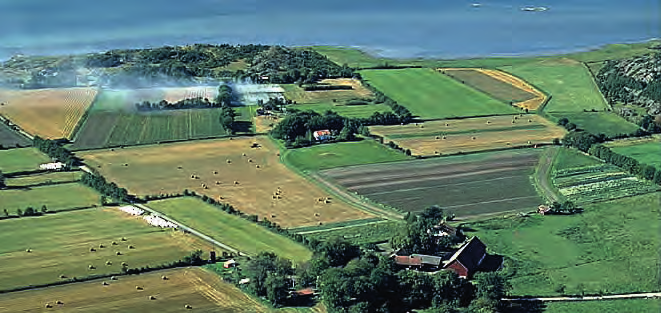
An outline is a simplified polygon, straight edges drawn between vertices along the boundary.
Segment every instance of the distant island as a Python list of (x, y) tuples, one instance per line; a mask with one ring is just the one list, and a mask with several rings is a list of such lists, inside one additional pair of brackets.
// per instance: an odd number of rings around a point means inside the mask
[(546, 7), (523, 7), (522, 6), (521, 11), (534, 12), (541, 12), (546, 11), (549, 9)]

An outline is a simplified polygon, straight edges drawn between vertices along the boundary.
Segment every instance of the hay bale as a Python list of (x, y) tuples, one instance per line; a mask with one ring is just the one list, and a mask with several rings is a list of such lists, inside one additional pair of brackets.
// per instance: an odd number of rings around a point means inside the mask
[(511, 123), (514, 124), (517, 122), (514, 120), (513, 119)]
[(162, 278), (162, 280), (168, 280), (168, 277), (164, 275), (160, 278)]
[(437, 140), (441, 138), (438, 136), (435, 137), (436, 141)]
[(254, 161), (251, 159), (249, 159), (248, 162), (251, 163)]
[(48, 303), (46, 303), (45, 306), (45, 308), (52, 308), (52, 305)]
[(321, 215), (319, 213), (315, 213), (315, 214), (313, 215), (317, 217)]
[(325, 205), (326, 204), (330, 203), (330, 200), (326, 199), (327, 200), (324, 200)]
[(26, 251), (27, 253), (31, 253), (32, 251), (32, 250), (28, 248), (27, 250), (26, 248)]
[(140, 286), (136, 286), (136, 288), (135, 286), (136, 290), (142, 290), (144, 289)]
[(124, 236), (123, 238), (122, 236), (121, 241), (127, 241), (127, 240)]
[(97, 250), (94, 248), (90, 248), (90, 252), (94, 252)]
[(176, 167), (179, 169), (180, 169), (184, 168), (181, 166)]
[(123, 254), (119, 251), (117, 251), (116, 254), (116, 255), (120, 256), (118, 255), (122, 255)]
[(108, 283), (104, 281), (103, 283), (102, 281), (102, 285), (104, 286), (108, 286), (109, 284)]
[(113, 264), (112, 263), (111, 261), (106, 261), (106, 263), (105, 264), (109, 266)]
[(439, 152), (438, 151), (434, 151), (434, 154), (439, 154)]
[(474, 136), (473, 135), (472, 140), (475, 140), (477, 138)]
[(242, 153), (242, 156), (246, 156), (246, 153)]
[(318, 226), (319, 224), (320, 226), (324, 224), (322, 222), (318, 222)]
[(443, 136), (442, 139), (445, 140), (446, 138), (446, 136)]
[(214, 176), (215, 175), (218, 174), (218, 171), (213, 171)]
[(238, 181), (234, 181), (234, 184), (237, 185), (240, 183)]
[(490, 121), (487, 120), (486, 124), (490, 124)]
[(112, 245), (116, 245), (118, 244), (114, 241), (110, 244)]
[(531, 141), (527, 141), (528, 144), (531, 144)]
[(115, 280), (116, 280), (118, 279), (114, 276), (111, 276), (110, 279), (114, 281)]
[(66, 276), (62, 274), (62, 275), (59, 276), (60, 279), (63, 279), (68, 278)]
[(99, 248), (105, 248), (105, 247), (102, 243), (101, 245), (100, 243)]
[(155, 300), (157, 299), (153, 296), (149, 296), (149, 300)]
[(96, 268), (92, 265), (88, 265), (88, 269), (92, 270)]
[(65, 304), (60, 300), (58, 300), (57, 299), (56, 304), (60, 305)]
[(528, 119), (528, 122), (532, 122), (532, 120), (530, 119)]
[(128, 249), (135, 249), (135, 247), (131, 245), (130, 246), (129, 244)]
[(123, 266), (127, 266), (129, 265), (125, 262), (122, 262), (121, 265)]
[(229, 159), (225, 161), (229, 164), (231, 163), (231, 160), (230, 161)]
[(192, 306), (191, 306), (187, 304), (184, 306), (186, 309), (192, 309)]
[(272, 217), (270, 218), (274, 218), (277, 216), (274, 214), (269, 215)]
[(260, 165), (256, 165), (256, 168), (260, 168)]
[(449, 126), (449, 123), (446, 123), (445, 126)]
[(276, 156), (280, 156), (280, 153), (276, 153)]

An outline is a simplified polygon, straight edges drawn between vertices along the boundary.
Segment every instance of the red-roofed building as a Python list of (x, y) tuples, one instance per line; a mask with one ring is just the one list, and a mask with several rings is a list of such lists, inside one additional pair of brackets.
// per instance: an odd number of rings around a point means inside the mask
[(321, 141), (331, 139), (331, 132), (328, 130), (319, 130), (313, 132), (313, 137), (316, 139), (314, 140)]
[(395, 256), (394, 260), (397, 265), (408, 267), (421, 267), (423, 263), (422, 262), (422, 258), (419, 256)]
[(486, 255), (486, 246), (476, 237), (472, 237), (470, 240), (460, 247), (450, 259), (445, 264), (443, 268), (454, 271), (459, 276), (463, 278), (470, 278), (476, 272)]

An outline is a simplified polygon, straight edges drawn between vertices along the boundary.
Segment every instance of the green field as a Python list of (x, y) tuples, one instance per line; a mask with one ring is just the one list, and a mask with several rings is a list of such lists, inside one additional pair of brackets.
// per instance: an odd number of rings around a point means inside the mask
[(594, 134), (602, 133), (608, 136), (613, 136), (621, 134), (629, 134), (634, 132), (640, 127), (627, 121), (623, 118), (612, 112), (557, 112), (548, 114), (552, 120), (556, 121), (563, 117), (567, 118), (570, 122), (576, 124), (579, 128)]
[(561, 147), (558, 151), (558, 153), (555, 158), (552, 166), (551, 171), (565, 170), (566, 169), (604, 164), (602, 161), (594, 157), (584, 154), (576, 149), (572, 149), (564, 147)]
[(287, 109), (295, 109), (303, 111), (310, 110), (322, 114), (329, 110), (346, 117), (361, 118), (365, 118), (369, 117), (376, 112), (392, 112), (391, 108), (384, 104), (377, 104), (370, 102), (364, 105), (346, 105), (347, 101), (357, 99), (363, 99), (370, 100), (373, 98), (370, 91), (362, 87), (357, 90), (307, 91), (300, 87), (294, 84), (282, 84), (281, 86), (285, 91), (284, 95), (286, 99), (291, 100), (296, 103), (287, 106)]
[[(121, 263), (126, 262), (130, 268), (163, 264), (181, 259), (197, 248), (206, 250), (208, 246), (191, 237), (169, 230), (163, 230), (150, 226), (139, 217), (132, 217), (114, 208), (109, 208), (60, 213), (38, 217), (12, 219), (0, 221), (0, 290), (24, 286), (51, 283), (75, 277), (82, 277), (97, 274), (121, 273)], [(87, 265), (93, 265), (95, 269), (90, 269)], [(93, 247), (97, 251), (89, 251)], [(135, 248), (129, 249), (129, 244)], [(122, 255), (116, 255), (119, 250)], [(122, 241), (123, 236), (127, 241)]]
[(410, 158), (403, 153), (386, 147), (372, 140), (364, 140), (357, 142), (348, 142), (318, 145), (309, 147), (287, 150), (283, 157), (285, 162), (293, 166), (298, 169), (306, 171), (316, 171), (335, 167), (386, 162), (406, 160)]
[(552, 302), (548, 302), (544, 311), (544, 313), (650, 313), (661, 312), (661, 301), (658, 299), (620, 299), (616, 300), (584, 301)]
[(311, 256), (311, 252), (303, 246), (285, 237), (274, 233), (264, 228), (237, 216), (226, 213), (220, 209), (202, 202), (197, 199), (187, 197), (149, 202), (148, 206), (176, 220), (240, 251), (250, 254), (256, 254), (263, 251), (269, 251), (297, 262), (307, 261)]
[(515, 75), (525, 80), (548, 94), (552, 97), (543, 110), (547, 112), (580, 112), (594, 109), (602, 111), (608, 108), (590, 74), (584, 65), (576, 61), (565, 59), (559, 59), (512, 66), (501, 67), (500, 69)]
[(322, 114), (329, 110), (335, 112), (341, 116), (353, 118), (367, 118), (371, 116), (376, 112), (384, 113), (392, 111), (391, 108), (384, 104), (355, 105), (336, 105), (329, 103), (322, 103), (318, 104), (299, 104), (287, 106), (287, 107), (303, 111), (310, 110), (314, 111), (320, 114)]
[(516, 114), (519, 110), (490, 97), (483, 93), (466, 86), (455, 80), (431, 69), (399, 69), (397, 70), (366, 70), (360, 71), (361, 75), (373, 86), (400, 104), (408, 108), (414, 115), (424, 119), (433, 119), (504, 114)]
[(641, 163), (652, 165), (661, 170), (661, 141), (654, 140), (641, 143), (629, 145), (615, 145), (610, 146), (613, 151), (620, 154), (624, 155), (629, 156), (637, 160)]
[(466, 225), (476, 231), (467, 234), (477, 236), (484, 241), (491, 253), (505, 256), (505, 271), (512, 275), (511, 282), (513, 286), (512, 295), (556, 296), (562, 294), (600, 293), (611, 294), (657, 291), (661, 289), (659, 282), (659, 272), (660, 226), (658, 222), (660, 213), (659, 194), (657, 193), (584, 206), (585, 213), (569, 216), (556, 215), (501, 218)]
[(347, 227), (340, 227), (336, 229), (330, 229), (307, 234), (304, 232), (301, 233), (307, 238), (322, 241), (335, 237), (339, 237), (353, 244), (358, 245), (370, 243), (376, 243), (388, 241), (401, 229), (403, 223), (398, 221), (382, 221), (366, 223), (362, 225)]
[(10, 178), (6, 179), (6, 185), (10, 187), (23, 187), (36, 185), (78, 181), (82, 175), (82, 171), (75, 171), (73, 172), (50, 172)]
[(25, 210), (28, 206), (39, 210), (44, 204), (50, 212), (82, 207), (89, 207), (99, 204), (99, 194), (84, 185), (77, 183), (61, 184), (44, 186), (22, 189), (9, 189), (0, 191), (0, 201), (2, 209), (7, 209), (10, 214), (15, 214), (17, 209)]
[(21, 149), (0, 150), (0, 169), (4, 174), (15, 172), (24, 171), (39, 170), (39, 164), (51, 162), (50, 158), (46, 155), (34, 148), (19, 148)]

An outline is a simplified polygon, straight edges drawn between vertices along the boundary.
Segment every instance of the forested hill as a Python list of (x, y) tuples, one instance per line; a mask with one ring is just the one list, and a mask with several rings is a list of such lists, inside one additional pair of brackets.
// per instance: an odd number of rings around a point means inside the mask
[(92, 83), (116, 87), (120, 86), (135, 87), (169, 83), (196, 82), (226, 78), (251, 79), (256, 82), (275, 83), (311, 83), (324, 78), (351, 77), (355, 74), (348, 66), (339, 66), (317, 52), (305, 50), (292, 49), (280, 46), (254, 45), (220, 45), (196, 44), (187, 46), (168, 46), (146, 49), (124, 49), (76, 56), (42, 57), (19, 56), (0, 64), (0, 81), (25, 88), (61, 87)]
[(661, 53), (656, 54), (612, 61), (607, 61), (605, 65), (599, 72), (596, 78), (599, 87), (606, 98), (611, 104), (622, 104), (626, 105), (618, 110), (620, 114), (626, 117), (633, 115), (636, 110), (627, 106), (634, 106), (645, 110), (648, 115), (657, 115), (661, 114)]

